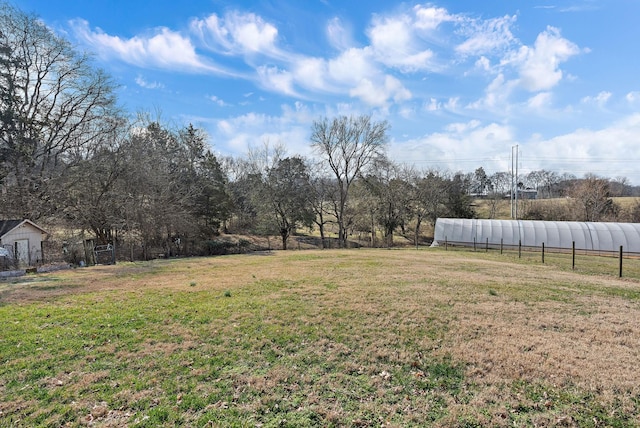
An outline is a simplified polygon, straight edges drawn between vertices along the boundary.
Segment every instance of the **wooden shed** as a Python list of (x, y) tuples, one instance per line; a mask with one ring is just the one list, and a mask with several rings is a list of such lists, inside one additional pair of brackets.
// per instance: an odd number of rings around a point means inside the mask
[(39, 263), (43, 262), (43, 250), (42, 244), (43, 238), (46, 234), (46, 231), (31, 221), (26, 220), (0, 220), (0, 246), (7, 250), (11, 258), (18, 261), (20, 265), (30, 266)]

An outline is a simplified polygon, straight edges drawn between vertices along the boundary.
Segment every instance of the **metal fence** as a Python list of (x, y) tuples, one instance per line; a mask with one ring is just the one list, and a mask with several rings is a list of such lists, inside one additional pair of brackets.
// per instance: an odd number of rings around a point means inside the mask
[(597, 258), (604, 259), (615, 259), (615, 267), (603, 267), (610, 274), (616, 273), (618, 277), (622, 278), (626, 267), (632, 267), (633, 278), (640, 278), (640, 253), (625, 251), (623, 246), (610, 250), (596, 250), (577, 248), (574, 241), (571, 248), (546, 246), (543, 241), (540, 246), (523, 246), (520, 240), (517, 246), (504, 244), (502, 240), (498, 243), (490, 242), (488, 238), (483, 242), (472, 242), (450, 241), (445, 237), (444, 245), (440, 244), (446, 251), (450, 248), (463, 248), (475, 251), (494, 252), (516, 254), (519, 259), (526, 258), (534, 258), (545, 264), (551, 254), (562, 255), (561, 259), (567, 267), (569, 262), (572, 270), (587, 267)]

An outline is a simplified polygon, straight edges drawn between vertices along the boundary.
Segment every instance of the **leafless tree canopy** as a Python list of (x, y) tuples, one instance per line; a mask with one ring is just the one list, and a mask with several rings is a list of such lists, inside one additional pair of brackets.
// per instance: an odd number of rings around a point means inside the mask
[(57, 36), (36, 18), (25, 14), (5, 3), (0, 3), (0, 105), (1, 109), (0, 150), (0, 179), (9, 184), (12, 191), (3, 201), (7, 210), (19, 216), (29, 215), (34, 218), (52, 213), (56, 206), (51, 196), (58, 191), (59, 178), (64, 174), (66, 167), (82, 156), (118, 123), (113, 92), (114, 85), (107, 75), (91, 66), (89, 57), (74, 50), (67, 41)]
[(339, 239), (344, 247), (346, 246), (347, 238), (347, 231), (345, 223), (345, 214), (347, 207), (349, 190), (354, 180), (368, 168), (378, 157), (383, 156), (388, 137), (387, 134), (388, 126), (387, 122), (372, 122), (371, 117), (367, 116), (350, 117), (342, 116), (330, 120), (326, 118), (314, 122), (312, 127), (311, 142), (317, 153), (325, 159), (336, 180), (339, 196), (336, 213), (339, 230)]

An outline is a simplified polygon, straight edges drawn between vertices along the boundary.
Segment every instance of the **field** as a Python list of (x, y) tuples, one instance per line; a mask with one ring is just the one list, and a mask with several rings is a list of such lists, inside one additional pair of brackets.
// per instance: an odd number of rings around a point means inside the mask
[(573, 271), (562, 262), (542, 264), (531, 259), (491, 253), (434, 249), (375, 250), (275, 251), (249, 255), (128, 263), (55, 272), (0, 283), (0, 427), (67, 426), (116, 427), (197, 426), (201, 427), (408, 426), (640, 426), (640, 324), (640, 280), (591, 271)]

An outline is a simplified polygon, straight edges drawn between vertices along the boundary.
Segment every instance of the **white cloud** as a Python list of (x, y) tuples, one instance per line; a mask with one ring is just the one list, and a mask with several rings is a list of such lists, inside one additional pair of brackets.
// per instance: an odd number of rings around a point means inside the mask
[(458, 109), (459, 105), (459, 97), (450, 97), (445, 106), (446, 109), (451, 111), (455, 111)]
[(415, 22), (416, 29), (427, 30), (431, 31), (437, 29), (442, 23), (459, 20), (459, 18), (449, 14), (447, 10), (444, 8), (429, 6), (418, 5), (413, 8), (416, 17)]
[(435, 167), (451, 171), (470, 171), (482, 165), (488, 172), (495, 171), (502, 171), (508, 166), (505, 155), (515, 140), (513, 130), (508, 126), (492, 123), (484, 125), (479, 120), (472, 120), (467, 122), (458, 122), (447, 125), (443, 131), (429, 134), (421, 138), (402, 142), (393, 142), (390, 151), (395, 160), (411, 164), (415, 162), (418, 166), (427, 167)]
[(353, 97), (358, 97), (362, 99), (366, 102), (371, 105), (380, 106), (384, 106), (388, 98), (388, 94), (380, 90), (374, 84), (371, 80), (367, 79), (362, 79), (358, 85), (354, 88), (350, 90), (349, 94)]
[(640, 137), (640, 112), (623, 118), (618, 121), (599, 129), (577, 129), (571, 132), (545, 139), (539, 134), (532, 134), (528, 140), (519, 140), (515, 134), (515, 129), (508, 125), (493, 123), (484, 124), (478, 120), (452, 123), (443, 127), (442, 131), (430, 133), (421, 138), (393, 142), (390, 152), (395, 160), (417, 165), (424, 168), (435, 167), (451, 171), (461, 170), (467, 172), (481, 166), (489, 173), (508, 170), (510, 147), (518, 143), (520, 152), (520, 169), (523, 174), (534, 170), (545, 169), (562, 173), (566, 172), (580, 177), (587, 173), (593, 173), (605, 177), (626, 176), (633, 184), (640, 185), (640, 173), (635, 166), (640, 158), (640, 145), (636, 144)]
[(272, 91), (282, 93), (291, 96), (297, 97), (299, 96), (294, 87), (294, 77), (291, 72), (270, 66), (261, 66), (256, 69), (258, 75), (260, 84), (266, 89)]
[(351, 37), (348, 31), (345, 27), (343, 23), (340, 19), (336, 17), (329, 21), (326, 27), (326, 32), (329, 43), (335, 48), (341, 51), (349, 49), (353, 46), (353, 42)]
[(292, 63), (289, 84), (286, 89), (292, 91), (295, 84), (314, 91), (321, 91), (338, 94), (347, 92), (351, 96), (360, 99), (370, 106), (386, 107), (391, 100), (399, 103), (411, 98), (411, 93), (404, 87), (399, 79), (381, 72), (373, 59), (369, 48), (358, 49), (352, 48), (341, 53), (338, 57), (328, 60), (320, 58), (302, 57)]
[(165, 87), (162, 83), (156, 82), (149, 82), (144, 79), (141, 75), (138, 75), (135, 80), (136, 84), (146, 89), (162, 89)]
[(433, 56), (433, 52), (428, 49), (420, 49), (415, 42), (415, 38), (412, 32), (412, 23), (410, 17), (404, 15), (399, 17), (387, 18), (380, 18), (376, 19), (368, 31), (372, 49), (378, 61), (390, 67), (395, 67), (409, 72), (429, 69), (431, 65), (430, 62)]
[(312, 154), (308, 139), (309, 131), (311, 124), (317, 117), (301, 103), (295, 103), (291, 105), (282, 105), (281, 116), (251, 113), (221, 120), (217, 123), (215, 141), (225, 141), (225, 149), (239, 155), (247, 153), (248, 149), (268, 141), (273, 144), (281, 143), (286, 146), (288, 152), (292, 154), (299, 154), (304, 156)]
[(329, 89), (326, 78), (328, 75), (327, 64), (325, 60), (320, 58), (302, 58), (293, 65), (293, 73), (297, 82), (309, 89), (316, 90), (321, 90), (325, 91)]
[(150, 36), (137, 36), (127, 39), (109, 35), (99, 29), (91, 30), (87, 21), (83, 20), (76, 20), (71, 23), (77, 36), (86, 43), (90, 45), (100, 55), (107, 58), (117, 58), (123, 61), (142, 67), (155, 67), (169, 69), (177, 69), (200, 72), (222, 72), (222, 69), (209, 61), (197, 55), (194, 47), (188, 38), (178, 33), (165, 28), (159, 28)]
[(640, 101), (640, 91), (634, 91), (626, 94), (625, 98), (627, 101), (628, 102), (632, 104)]
[(208, 48), (217, 51), (222, 50), (232, 54), (252, 54), (259, 53), (267, 55), (273, 55), (279, 53), (276, 44), (278, 33), (277, 27), (254, 14), (234, 11), (227, 13), (223, 19), (214, 14), (204, 19), (194, 19), (191, 23), (191, 30), (198, 35)]
[(549, 92), (540, 92), (532, 97), (527, 101), (527, 105), (530, 109), (537, 110), (541, 110), (548, 107), (551, 103), (552, 98), (552, 94)]
[(573, 43), (561, 36), (559, 30), (553, 27), (548, 27), (545, 31), (539, 34), (533, 47), (522, 46), (515, 56), (509, 60), (515, 63), (519, 68), (519, 83), (525, 89), (532, 92), (547, 90), (551, 89), (559, 83), (563, 76), (563, 72), (559, 67), (561, 63), (580, 53), (580, 49)]
[(478, 120), (472, 120), (466, 123), (458, 122), (449, 124), (445, 126), (445, 130), (453, 134), (460, 135), (466, 134), (468, 132), (479, 128), (482, 123)]
[(440, 103), (436, 100), (438, 99), (431, 97), (425, 104), (425, 110), (432, 112), (435, 111), (439, 110), (441, 107)]
[(572, 132), (545, 140), (533, 142), (527, 145), (529, 151), (541, 154), (547, 159), (547, 164), (539, 163), (533, 165), (534, 169), (546, 168), (573, 173), (577, 176), (581, 176), (588, 172), (607, 177), (627, 176), (635, 185), (640, 184), (640, 174), (635, 166), (640, 158), (640, 145), (636, 144), (640, 137), (640, 114), (637, 113), (626, 117), (604, 128), (596, 130), (584, 129), (578, 129)]
[(464, 33), (468, 34), (468, 38), (454, 49), (462, 55), (482, 55), (505, 50), (516, 41), (510, 29), (516, 21), (516, 16), (504, 16), (504, 17), (485, 20), (472, 20), (463, 30)]
[(498, 111), (504, 115), (509, 107), (509, 99), (517, 82), (513, 81), (507, 80), (504, 74), (500, 72), (485, 89), (485, 94), (483, 98), (474, 102), (470, 103), (467, 107), (471, 109), (481, 110)]
[(376, 71), (376, 66), (371, 57), (371, 52), (369, 48), (360, 49), (352, 48), (343, 52), (339, 56), (328, 61), (328, 71), (331, 78), (338, 82), (342, 82), (353, 85), (358, 83), (361, 79), (372, 77)]
[(491, 64), (490, 60), (486, 57), (485, 56), (481, 56), (475, 63), (475, 67), (480, 70), (487, 72), (491, 70)]
[[(285, 39), (289, 46), (295, 46), (294, 34), (287, 34), (289, 26), (278, 28), (274, 22), (255, 14), (233, 11), (220, 15), (212, 14), (202, 19), (193, 19), (185, 33), (163, 28), (129, 38), (108, 35), (99, 29), (92, 30), (86, 21), (76, 21), (75, 31), (101, 55), (109, 59), (116, 58), (139, 66), (191, 72), (224, 72), (216, 63), (220, 58), (239, 71), (234, 74), (265, 90), (300, 100), (315, 100), (324, 114), (395, 114), (408, 119), (405, 123), (417, 123), (416, 115), (445, 121), (449, 117), (481, 117), (483, 121), (463, 121), (410, 143), (447, 158), (478, 156), (483, 158), (504, 152), (515, 142), (515, 131), (505, 124), (522, 123), (525, 113), (534, 120), (550, 118), (551, 104), (559, 95), (552, 91), (568, 77), (564, 63), (584, 50), (562, 36), (559, 29), (548, 27), (526, 46), (516, 36), (517, 15), (508, 15), (490, 19), (451, 14), (445, 9), (426, 4), (408, 8), (403, 4), (391, 14), (376, 14), (360, 34), (353, 33), (350, 23), (335, 17), (323, 24), (330, 54), (310, 56), (301, 51), (287, 50), (280, 42)], [(293, 145), (284, 137), (308, 139), (309, 117), (317, 117), (317, 111), (311, 112), (297, 104), (283, 107), (282, 117), (250, 114), (219, 121), (216, 133), (231, 146), (238, 147), (259, 143), (263, 137)], [(583, 98), (582, 102), (603, 105), (610, 101), (612, 94), (604, 92)], [(140, 74), (135, 83), (149, 89), (163, 88), (161, 83), (148, 81)], [(223, 99), (232, 96), (214, 89), (218, 95), (207, 98), (220, 106), (228, 105)], [(265, 92), (245, 94), (247, 104), (256, 104)], [(629, 92), (626, 96), (628, 103), (640, 103), (640, 92)], [(562, 120), (575, 120), (583, 112), (576, 108), (571, 118), (564, 116)], [(536, 131), (551, 133), (546, 127), (526, 131), (526, 136)], [(238, 94), (251, 90), (245, 86)], [(565, 106), (565, 112), (576, 106)], [(402, 133), (420, 132), (413, 129)]]
[(581, 101), (582, 103), (587, 104), (595, 104), (601, 107), (605, 107), (604, 106), (612, 96), (612, 93), (607, 91), (602, 91), (593, 97), (591, 96), (583, 97)]
[(219, 106), (223, 107), (224, 106), (229, 105), (223, 101), (225, 100), (223, 100), (218, 97), (214, 95), (210, 96), (207, 98)]
[(400, 107), (398, 111), (398, 115), (405, 119), (408, 119), (413, 118), (416, 112), (414, 108), (410, 106), (404, 106)]
[(349, 91), (351, 96), (360, 98), (370, 105), (378, 107), (386, 107), (389, 99), (392, 99), (397, 102), (401, 102), (411, 98), (411, 94), (407, 89), (403, 87), (400, 81), (392, 76), (387, 75), (382, 82), (374, 82), (368, 79), (364, 79), (354, 88)]
[(370, 40), (370, 47), (376, 61), (387, 67), (395, 68), (404, 72), (412, 73), (420, 71), (438, 71), (443, 67), (437, 60), (432, 47), (441, 43), (428, 43), (435, 35), (436, 30), (443, 22), (460, 22), (461, 18), (449, 14), (444, 8), (417, 6), (410, 10), (393, 15), (376, 15), (367, 30), (367, 34)]

